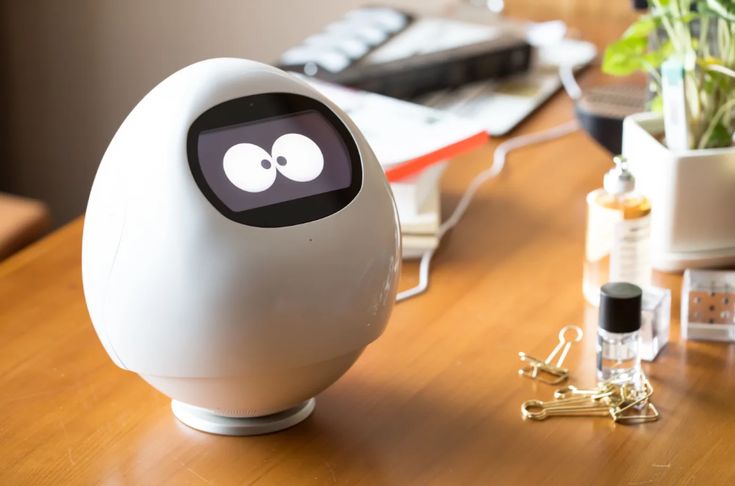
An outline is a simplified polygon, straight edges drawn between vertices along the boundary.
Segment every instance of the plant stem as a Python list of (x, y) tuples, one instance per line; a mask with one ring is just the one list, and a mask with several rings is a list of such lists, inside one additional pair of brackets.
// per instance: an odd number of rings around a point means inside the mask
[(710, 54), (709, 43), (709, 25), (710, 21), (709, 16), (700, 16), (700, 27), (699, 44), (699, 48), (701, 53), (701, 57), (708, 58)]
[(661, 15), (661, 19), (662, 25), (673, 46), (673, 50), (678, 52), (682, 52), (682, 49), (679, 40), (678, 36), (674, 27), (671, 22), (671, 20), (665, 13), (666, 9), (662, 6), (659, 0), (651, 0), (651, 4), (652, 3), (656, 12)]
[(700, 140), (697, 148), (702, 149), (706, 148), (708, 141), (715, 129), (720, 120), (729, 109), (735, 107), (735, 99), (730, 99), (719, 108), (710, 122), (708, 127), (702, 136)]
[(725, 66), (717, 64), (710, 64), (704, 68), (709, 71), (714, 71), (725, 75), (730, 77), (735, 78), (735, 70), (729, 68)]

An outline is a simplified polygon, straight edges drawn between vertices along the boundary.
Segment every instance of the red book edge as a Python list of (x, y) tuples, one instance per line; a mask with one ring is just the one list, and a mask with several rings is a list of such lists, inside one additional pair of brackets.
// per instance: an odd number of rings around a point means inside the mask
[(470, 137), (444, 147), (435, 151), (385, 169), (385, 173), (389, 182), (395, 182), (410, 176), (433, 164), (443, 161), (456, 156), (464, 152), (484, 144), (488, 141), (489, 135), (484, 131), (476, 134)]

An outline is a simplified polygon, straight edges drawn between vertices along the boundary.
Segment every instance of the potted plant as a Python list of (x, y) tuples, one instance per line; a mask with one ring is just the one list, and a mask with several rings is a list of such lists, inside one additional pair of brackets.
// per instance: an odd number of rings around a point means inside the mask
[[(636, 177), (639, 190), (650, 198), (652, 205), (652, 246), (654, 267), (663, 270), (679, 270), (689, 267), (709, 267), (735, 264), (735, 149), (732, 144), (735, 127), (735, 0), (649, 0), (650, 12), (633, 23), (620, 38), (606, 49), (602, 71), (615, 75), (628, 75), (640, 70), (648, 74), (652, 94), (649, 112), (627, 117), (623, 126), (623, 153)], [(679, 114), (671, 107), (677, 103), (668, 93), (665, 99), (663, 93), (669, 78), (662, 77), (661, 67), (672, 60), (681, 66), (681, 101)], [(680, 131), (666, 139), (662, 111), (680, 117)], [(664, 103), (670, 104), (665, 111)]]

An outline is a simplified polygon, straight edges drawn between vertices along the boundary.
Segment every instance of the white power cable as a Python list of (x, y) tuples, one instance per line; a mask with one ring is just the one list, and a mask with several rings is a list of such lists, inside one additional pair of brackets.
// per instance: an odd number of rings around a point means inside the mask
[(571, 65), (561, 65), (559, 68), (559, 74), (560, 80), (564, 89), (570, 98), (575, 101), (580, 99), (582, 95), (582, 91), (574, 76), (574, 67)]
[[(556, 139), (565, 136), (578, 130), (579, 126), (576, 120), (573, 120), (541, 132), (518, 136), (503, 142), (495, 149), (493, 156), (493, 162), (491, 166), (478, 174), (471, 182), (449, 218), (440, 226), (438, 235), (440, 239), (461, 220), (475, 194), (484, 183), (500, 174), (504, 168), (508, 153), (516, 149)], [(419, 282), (416, 286), (397, 293), (396, 302), (404, 301), (428, 290), (430, 263), (435, 250), (429, 250), (422, 255), (419, 268)]]
[[(484, 183), (500, 174), (505, 166), (507, 154), (516, 149), (553, 140), (567, 135), (576, 131), (580, 128), (576, 120), (572, 120), (544, 131), (520, 136), (502, 142), (495, 150), (493, 154), (493, 162), (491, 166), (478, 174), (471, 182), (449, 218), (440, 226), (438, 236), (440, 240), (444, 235), (460, 221), (470, 204), (475, 194)], [(413, 287), (397, 293), (396, 302), (400, 302), (421, 294), (427, 290), (429, 283), (430, 263), (435, 251), (431, 249), (423, 254), (419, 266), (419, 283)], [(568, 96), (573, 100), (577, 100), (581, 97), (582, 92), (574, 76), (573, 66), (561, 65), (559, 69), (559, 76), (562, 84)]]

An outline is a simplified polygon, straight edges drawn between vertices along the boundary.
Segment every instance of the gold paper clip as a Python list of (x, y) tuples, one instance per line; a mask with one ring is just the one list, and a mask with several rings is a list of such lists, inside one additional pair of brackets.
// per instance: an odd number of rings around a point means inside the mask
[(632, 413), (628, 411), (629, 407), (617, 408), (611, 410), (611, 416), (616, 423), (629, 424), (637, 424), (657, 421), (660, 417), (660, 413), (653, 403), (649, 401), (645, 405), (642, 412), (636, 413)]
[[(567, 379), (569, 375), (569, 369), (561, 367), (573, 342), (580, 342), (583, 336), (583, 332), (581, 328), (575, 325), (567, 325), (560, 330), (559, 335), (559, 342), (557, 345), (544, 361), (542, 361), (523, 352), (519, 352), (519, 358), (523, 362), (528, 364), (519, 370), (519, 375), (538, 380), (543, 383), (553, 385), (561, 383)], [(566, 334), (569, 331), (575, 331), (577, 335), (572, 339), (567, 341)], [(550, 363), (561, 349), (562, 352), (555, 365)], [(553, 378), (544, 378), (548, 375)]]
[(657, 421), (660, 417), (660, 413), (653, 403), (649, 400), (653, 393), (653, 388), (648, 380), (643, 378), (642, 388), (637, 388), (630, 384), (626, 384), (621, 387), (621, 403), (611, 409), (611, 416), (616, 423), (629, 424), (637, 424)]

